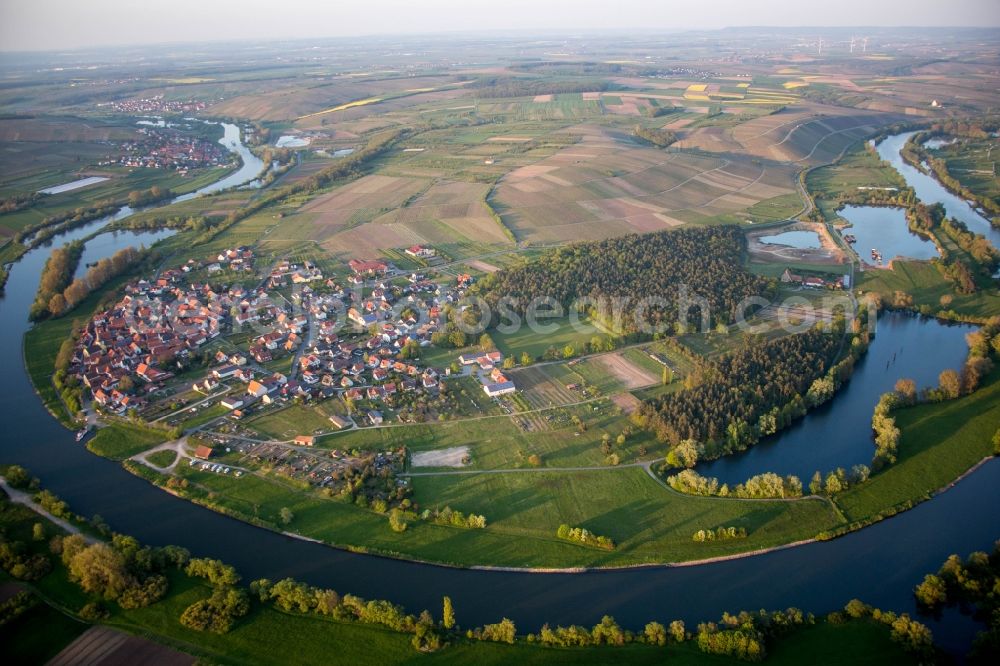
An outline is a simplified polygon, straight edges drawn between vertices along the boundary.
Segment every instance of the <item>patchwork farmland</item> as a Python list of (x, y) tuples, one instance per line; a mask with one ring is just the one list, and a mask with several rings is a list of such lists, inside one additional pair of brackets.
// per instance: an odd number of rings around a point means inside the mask
[(745, 160), (664, 151), (638, 145), (627, 135), (602, 128), (588, 126), (572, 128), (581, 137), (578, 142), (535, 164), (514, 170), (501, 180), (491, 201), (519, 240), (542, 243), (600, 239), (632, 232), (647, 232), (667, 229), (701, 218), (745, 212), (758, 202), (794, 193), (794, 168), (781, 165), (767, 166)]

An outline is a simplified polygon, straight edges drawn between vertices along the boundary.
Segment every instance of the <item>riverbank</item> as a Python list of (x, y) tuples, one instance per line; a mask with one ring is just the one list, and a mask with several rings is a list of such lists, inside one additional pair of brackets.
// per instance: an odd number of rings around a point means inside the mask
[[(578, 547), (562, 551), (560, 566), (516, 565), (496, 560), (510, 556), (511, 547), (523, 558), (525, 553), (539, 555), (537, 537), (499, 533), (486, 535), (485, 531), (443, 528), (452, 557), (464, 544), (472, 554), (492, 553), (494, 562), (426, 557), (432, 541), (407, 544), (404, 539), (392, 540), (393, 550), (384, 547), (390, 538), (383, 517), (375, 514), (367, 521), (369, 540), (354, 545), (331, 539), (330, 523), (342, 523), (344, 511), (353, 509), (337, 501), (302, 500), (289, 493), (271, 504), (294, 503), (296, 516), (322, 510), (328, 521), (324, 529), (315, 526), (304, 533), (242, 512), (232, 501), (216, 495), (215, 500), (191, 487), (168, 486), (168, 478), (145, 468), (128, 466), (132, 472), (176, 495), (238, 520), (245, 520), (259, 527), (286, 534), (293, 531), (297, 537), (356, 552), (447, 567), (468, 568), (476, 570), (530, 573), (578, 573), (667, 566), (674, 567), (697, 566), (759, 556), (843, 536), (913, 507), (954, 486), (991, 456), (993, 428), (1000, 422), (1000, 370), (995, 370), (975, 393), (954, 400), (900, 410), (897, 419), (904, 433), (897, 463), (874, 475), (867, 481), (831, 498), (837, 511), (843, 511), (844, 518), (806, 538), (750, 549), (728, 542), (719, 542), (727, 552), (705, 557), (693, 553), (682, 559), (661, 559), (657, 561), (628, 561), (636, 555), (619, 552), (601, 553)], [(719, 498), (698, 498), (672, 493), (678, 503), (729, 505), (754, 502)], [(555, 555), (547, 542), (541, 551), (547, 558)], [(813, 497), (785, 502), (801, 506)], [(351, 521), (354, 535), (361, 526)], [(418, 525), (417, 531), (438, 526)], [(703, 550), (712, 544), (697, 544)], [(481, 538), (486, 544), (472, 544)]]
[[(411, 635), (371, 624), (344, 621), (311, 613), (283, 611), (273, 605), (251, 600), (249, 614), (238, 621), (233, 629), (223, 634), (193, 631), (177, 622), (186, 607), (208, 596), (213, 589), (205, 582), (178, 571), (170, 571), (168, 596), (146, 608), (124, 609), (113, 603), (102, 602), (109, 614), (100, 624), (149, 639), (203, 659), (263, 665), (288, 663), (289, 646), (294, 646), (295, 661), (302, 664), (411, 663), (418, 655), (411, 646)], [(550, 648), (524, 641), (524, 630), (534, 631), (535, 627), (520, 627), (521, 636), (512, 645), (455, 637), (445, 649), (419, 655), (421, 662), (470, 664), (545, 663), (600, 664), (615, 662), (701, 664), (706, 657), (692, 640), (668, 642), (665, 646), (632, 642), (623, 646), (596, 646), (576, 648)], [(911, 663), (914, 658), (889, 639), (887, 628), (865, 620), (831, 621), (821, 619), (814, 623), (809, 622), (770, 642), (768, 664), (800, 663), (805, 654), (813, 664), (856, 663), (859, 658), (888, 660), (894, 663)], [(51, 632), (52, 622), (38, 622), (48, 609), (80, 623), (79, 609), (95, 600), (70, 580), (65, 564), (53, 557), (54, 570), (36, 582), (17, 584), (40, 598), (44, 605), (0, 628), (0, 636), (6, 652), (34, 662), (42, 652), (49, 657), (84, 631), (85, 623), (65, 632)], [(38, 518), (27, 506), (19, 509), (0, 499), (0, 525), (14, 538), (27, 538)], [(59, 534), (60, 528), (42, 518), (43, 528), (47, 534)], [(743, 663), (716, 656), (713, 663)], [(457, 622), (463, 623), (463, 608), (456, 606)], [(0, 571), (0, 582), (7, 583), (11, 578)], [(37, 550), (47, 549), (45, 542), (30, 547)], [(37, 640), (44, 633), (48, 641)], [(665, 626), (670, 618), (660, 618)]]
[[(952, 136), (952, 143), (960, 138), (970, 141), (970, 137), (952, 134), (942, 130), (938, 132), (932, 131), (918, 131), (910, 137), (900, 155), (906, 163), (932, 178), (949, 193), (967, 201), (974, 210), (985, 218), (991, 208), (995, 216), (997, 203), (985, 195), (977, 193), (963, 183), (949, 171), (946, 160), (937, 158), (927, 152), (927, 142), (945, 136)], [(992, 218), (988, 218), (993, 227), (1000, 228), (1000, 215)], [(941, 146), (943, 147), (951, 144), (947, 143)]]

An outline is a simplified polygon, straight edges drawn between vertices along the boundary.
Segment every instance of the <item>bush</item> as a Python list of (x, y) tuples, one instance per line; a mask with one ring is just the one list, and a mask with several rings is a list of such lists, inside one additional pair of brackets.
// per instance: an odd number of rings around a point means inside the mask
[(133, 609), (146, 607), (155, 603), (164, 597), (168, 591), (169, 585), (167, 578), (161, 575), (154, 575), (147, 578), (143, 583), (132, 586), (125, 590), (118, 599), (118, 604), (124, 609)]
[(188, 576), (205, 578), (214, 586), (218, 587), (235, 585), (239, 583), (240, 577), (233, 567), (220, 561), (206, 558), (194, 558), (189, 561), (185, 570)]
[(38, 482), (31, 477), (26, 469), (18, 465), (10, 465), (7, 469), (4, 475), (9, 485), (17, 489), (25, 490), (30, 488)]
[(35, 595), (27, 591), (21, 591), (0, 604), (0, 627), (10, 623), (38, 604), (39, 600)]
[(516, 627), (513, 621), (507, 618), (503, 618), (499, 623), (493, 624), (489, 624), (483, 627), (480, 633), (481, 640), (513, 644), (516, 639)]
[(242, 589), (230, 587), (220, 587), (215, 589), (210, 597), (196, 602), (187, 607), (180, 617), (180, 623), (184, 626), (197, 631), (209, 631), (219, 634), (226, 633), (232, 629), (238, 619), (246, 615), (249, 611), (249, 600), (246, 592)]
[(571, 527), (562, 523), (557, 530), (556, 535), (558, 538), (575, 542), (608, 550), (612, 550), (616, 547), (614, 541), (608, 537), (595, 535), (585, 528), (579, 527)]
[(86, 621), (96, 623), (109, 617), (110, 613), (103, 605), (98, 602), (90, 602), (82, 607), (79, 612), (79, 616)]

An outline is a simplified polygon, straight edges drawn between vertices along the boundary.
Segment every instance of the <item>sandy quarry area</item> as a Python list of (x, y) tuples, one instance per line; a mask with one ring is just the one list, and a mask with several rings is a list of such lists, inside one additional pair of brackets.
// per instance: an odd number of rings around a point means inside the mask
[[(795, 262), (825, 264), (841, 264), (846, 262), (845, 253), (830, 235), (825, 225), (808, 222), (797, 222), (788, 226), (754, 231), (747, 234), (749, 252), (753, 260), (761, 262)], [(772, 236), (791, 231), (814, 231), (819, 237), (822, 248), (799, 248), (783, 245), (761, 242), (760, 237)]]

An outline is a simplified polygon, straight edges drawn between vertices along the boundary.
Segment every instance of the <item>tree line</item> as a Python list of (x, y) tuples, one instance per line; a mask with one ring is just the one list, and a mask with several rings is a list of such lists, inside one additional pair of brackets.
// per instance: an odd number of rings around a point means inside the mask
[(35, 299), (29, 311), (29, 320), (36, 321), (43, 319), (50, 315), (50, 304), (57, 296), (62, 298), (62, 293), (70, 284), (84, 249), (84, 242), (78, 240), (67, 244), (63, 247), (54, 249), (47, 260), (42, 270)]
[(38, 246), (55, 235), (99, 218), (115, 213), (126, 203), (133, 208), (152, 204), (162, 200), (172, 198), (173, 194), (170, 189), (154, 186), (146, 190), (135, 190), (130, 192), (125, 200), (117, 201), (110, 199), (99, 201), (89, 206), (85, 206), (51, 215), (38, 222), (24, 226), (14, 236), (15, 242), (22, 243), (30, 239), (32, 246)]
[(487, 99), (525, 97), (546, 94), (562, 94), (598, 91), (608, 91), (616, 88), (610, 82), (601, 80), (571, 80), (559, 81), (546, 78), (511, 77), (481, 77), (469, 86), (477, 98)]
[(130, 246), (120, 250), (110, 257), (101, 259), (89, 268), (83, 277), (74, 280), (60, 293), (53, 294), (46, 305), (48, 316), (55, 317), (61, 316), (72, 310), (91, 293), (97, 290), (113, 279), (121, 275), (140, 262), (147, 256), (148, 252), (145, 248), (138, 249)]
[(686, 469), (674, 475), (668, 476), (666, 480), (669, 486), (680, 493), (703, 496), (732, 497), (746, 499), (775, 499), (796, 498), (802, 496), (802, 485), (798, 477), (791, 475), (783, 477), (772, 472), (768, 472), (753, 476), (732, 488), (713, 477), (705, 477), (690, 469)]

